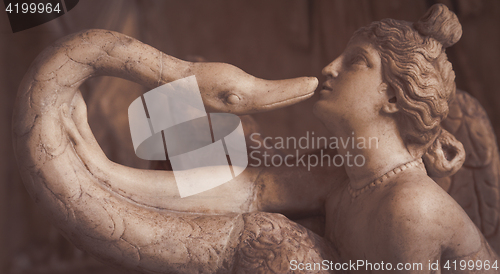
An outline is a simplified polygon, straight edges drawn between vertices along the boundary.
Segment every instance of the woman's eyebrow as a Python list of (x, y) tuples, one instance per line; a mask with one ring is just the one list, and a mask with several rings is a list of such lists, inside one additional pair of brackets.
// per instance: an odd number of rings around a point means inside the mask
[(357, 46), (354, 49), (354, 53), (360, 53), (366, 56), (367, 57), (371, 57), (371, 56), (368, 51), (367, 52), (364, 48)]

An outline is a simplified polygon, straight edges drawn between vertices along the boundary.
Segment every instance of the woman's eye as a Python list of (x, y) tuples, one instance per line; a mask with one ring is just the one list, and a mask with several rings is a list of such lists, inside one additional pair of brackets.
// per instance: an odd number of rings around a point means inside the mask
[(358, 55), (353, 56), (351, 59), (350, 63), (352, 64), (367, 65), (368, 63), (366, 59), (363, 55), (358, 54)]

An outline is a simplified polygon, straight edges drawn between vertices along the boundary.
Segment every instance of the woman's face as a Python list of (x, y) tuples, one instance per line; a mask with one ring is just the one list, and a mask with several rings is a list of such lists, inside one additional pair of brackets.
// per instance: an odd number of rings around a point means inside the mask
[(320, 92), (320, 99), (314, 106), (314, 114), (333, 132), (334, 132), (345, 126), (350, 127), (345, 129), (350, 131), (358, 127), (370, 122), (379, 115), (382, 104), (388, 102), (388, 96), (382, 78), (381, 60), (378, 52), (365, 37), (356, 37), (351, 40), (343, 53), (336, 59), (322, 70), (322, 74), (326, 76), (326, 80), (324, 83)]

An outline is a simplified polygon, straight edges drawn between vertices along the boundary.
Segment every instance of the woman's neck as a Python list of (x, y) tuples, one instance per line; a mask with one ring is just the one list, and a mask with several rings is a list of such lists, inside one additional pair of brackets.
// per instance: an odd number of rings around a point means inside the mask
[(403, 141), (399, 135), (395, 123), (385, 123), (356, 129), (352, 128), (351, 130), (344, 133), (339, 133), (336, 137), (345, 142), (350, 138), (352, 142), (357, 143), (353, 146), (339, 146), (338, 151), (345, 159), (350, 158), (351, 162), (344, 162), (344, 167), (349, 178), (351, 188), (355, 190), (362, 189), (376, 179), (397, 167), (414, 160), (406, 148)]

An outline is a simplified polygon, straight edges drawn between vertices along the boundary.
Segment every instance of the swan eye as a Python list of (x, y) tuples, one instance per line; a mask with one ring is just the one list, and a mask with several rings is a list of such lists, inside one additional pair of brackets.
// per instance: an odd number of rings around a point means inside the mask
[(240, 99), (237, 95), (233, 94), (232, 94), (227, 97), (227, 101), (231, 104), (235, 104), (239, 103)]

